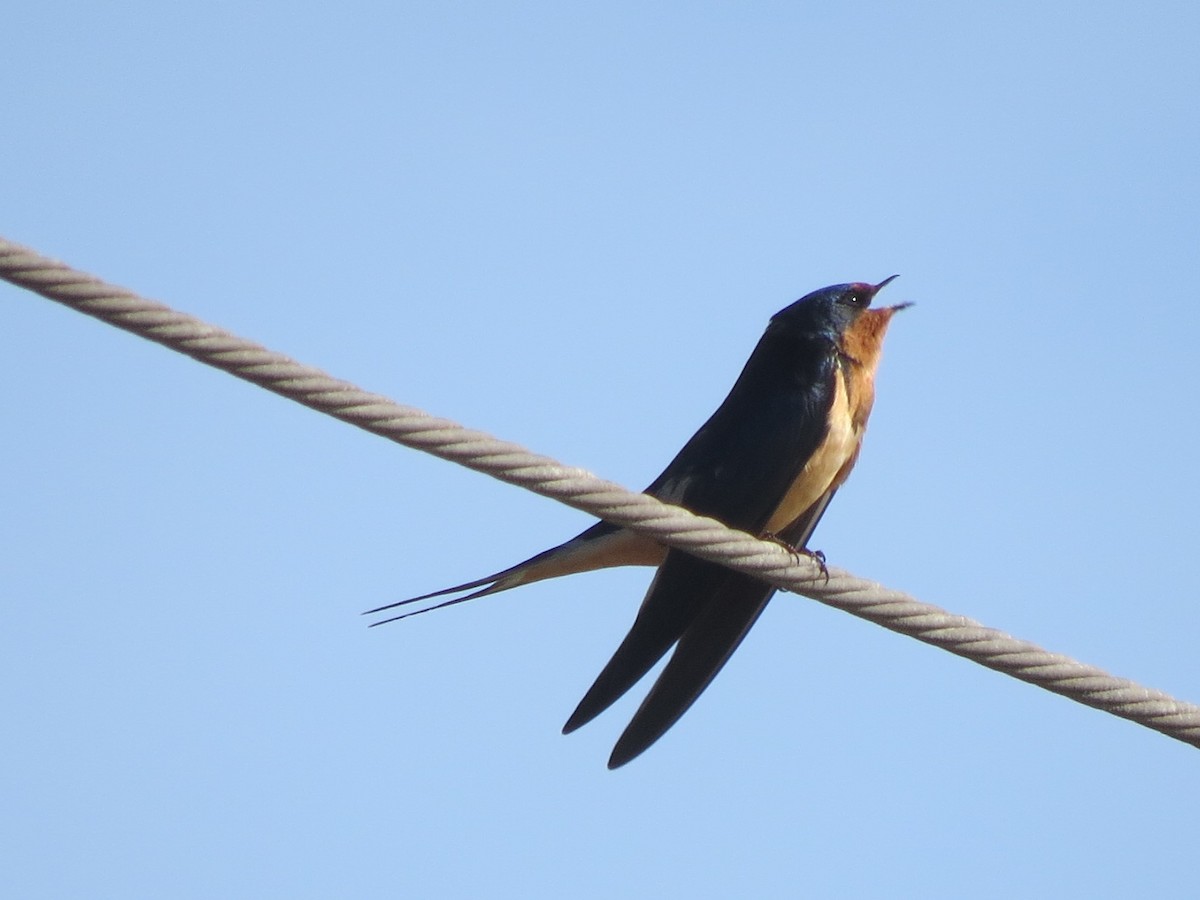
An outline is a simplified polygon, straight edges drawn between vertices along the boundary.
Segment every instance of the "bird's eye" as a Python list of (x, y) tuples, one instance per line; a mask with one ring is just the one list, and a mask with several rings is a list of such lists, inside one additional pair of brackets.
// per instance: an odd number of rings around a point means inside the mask
[(845, 294), (843, 298), (843, 302), (852, 306), (861, 306), (865, 305), (865, 298), (857, 292), (851, 291)]

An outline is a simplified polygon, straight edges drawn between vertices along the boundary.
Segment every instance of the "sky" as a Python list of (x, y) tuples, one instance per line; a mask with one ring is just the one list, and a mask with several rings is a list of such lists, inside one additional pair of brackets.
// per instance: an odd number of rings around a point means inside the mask
[[(0, 131), (0, 234), (373, 390), (640, 489), (722, 400), (772, 313), (818, 286), (901, 274), (882, 297), (916, 304), (892, 323), (862, 459), (813, 538), (832, 564), (1175, 696), (1200, 702), (1200, 606), (1195, 575), (1197, 254), (1200, 225), (1200, 8), (1191, 3), (711, 3), (97, 4), (51, 1), (8, 9), (0, 74), (8, 88)], [(570, 737), (559, 729), (631, 623), (651, 572), (625, 568), (549, 582), (371, 631), (360, 611), (498, 570), (585, 528), (584, 514), (352, 428), (4, 283), (0, 285), (0, 609), (0, 859), (14, 897), (195, 897), (1170, 896), (1186, 892), (1200, 835), (1200, 751), (791, 594), (779, 595), (713, 686), (657, 746), (615, 773), (604, 762), (646, 686)]]

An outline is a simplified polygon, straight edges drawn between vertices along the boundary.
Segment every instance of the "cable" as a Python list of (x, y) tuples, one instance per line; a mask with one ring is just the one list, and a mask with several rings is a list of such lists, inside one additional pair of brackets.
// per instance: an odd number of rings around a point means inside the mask
[(812, 559), (796, 559), (784, 548), (599, 478), (582, 469), (563, 466), (555, 460), (369, 392), (185, 314), (122, 289), (0, 238), (0, 278), (265, 388), (311, 408), (401, 444), (471, 468), (655, 538), (661, 542), (746, 573), (1092, 707), (1132, 721), (1200, 748), (1200, 707), (1068, 658), (832, 567), (826, 580)]

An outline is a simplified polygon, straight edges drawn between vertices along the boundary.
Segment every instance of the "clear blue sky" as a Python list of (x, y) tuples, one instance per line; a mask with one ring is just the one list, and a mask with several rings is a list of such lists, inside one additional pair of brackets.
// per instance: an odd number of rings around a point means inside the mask
[[(772, 312), (822, 284), (903, 274), (886, 299), (918, 304), (893, 324), (863, 459), (814, 538), (834, 564), (1183, 698), (1200, 701), (1200, 592), (1195, 575), (1200, 195), (1200, 8), (1193, 3), (817, 4), (104, 4), (40, 2), (5, 11), (0, 233), (392, 397), (497, 434), (636, 488), (646, 484), (722, 398)], [(603, 762), (642, 691), (569, 738), (559, 728), (629, 625), (650, 573), (626, 569), (553, 582), (369, 632), (360, 610), (504, 567), (585, 527), (584, 515), (350, 428), (9, 286), (0, 284), (0, 542), (0, 848), (12, 896), (57, 897), (1169, 896), (1193, 885), (1200, 830), (1200, 751), (793, 596), (780, 595), (710, 691), (657, 747), (615, 774)]]

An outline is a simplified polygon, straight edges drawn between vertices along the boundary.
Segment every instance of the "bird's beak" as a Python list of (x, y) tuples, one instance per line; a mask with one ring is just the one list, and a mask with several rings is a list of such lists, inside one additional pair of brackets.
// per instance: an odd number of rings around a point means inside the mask
[(898, 274), (894, 274), (872, 287), (872, 297), (894, 280), (900, 276)]
[[(873, 300), (877, 293), (883, 288), (898, 277), (898, 275), (892, 275), (879, 283), (869, 287), (870, 293), (870, 298)], [(889, 316), (903, 309), (907, 308), (913, 304), (908, 302), (904, 302), (882, 310), (888, 312)]]

